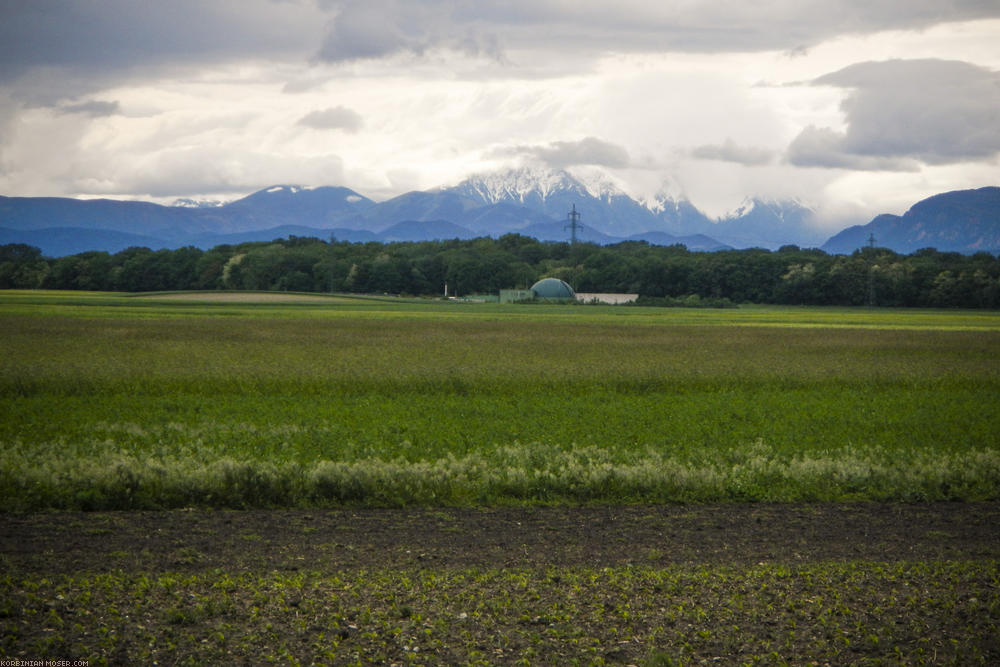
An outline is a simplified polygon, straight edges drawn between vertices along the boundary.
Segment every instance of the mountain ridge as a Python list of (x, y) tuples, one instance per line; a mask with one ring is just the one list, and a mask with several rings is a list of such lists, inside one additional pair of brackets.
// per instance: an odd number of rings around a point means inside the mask
[(902, 217), (884, 213), (865, 225), (853, 225), (826, 239), (814, 226), (815, 212), (799, 201), (749, 197), (732, 212), (713, 221), (685, 198), (662, 193), (641, 202), (630, 197), (611, 179), (593, 173), (582, 179), (565, 170), (524, 168), (475, 174), (454, 186), (408, 192), (379, 203), (343, 186), (274, 185), (221, 205), (178, 200), (178, 206), (105, 199), (91, 200), (45, 197), (0, 197), (0, 242), (27, 242), (56, 257), (89, 249), (115, 251), (132, 242), (156, 249), (268, 240), (295, 235), (365, 242), (415, 241), (522, 233), (543, 240), (569, 241), (567, 213), (572, 207), (581, 214), (578, 239), (607, 245), (633, 239), (655, 244), (682, 244), (694, 250), (758, 247), (774, 249), (786, 244), (820, 248), (833, 253), (849, 253), (865, 245), (873, 232), (880, 245), (905, 253), (928, 246), (968, 253), (1000, 250), (1000, 188), (952, 191), (917, 202)]
[(960, 252), (968, 254), (980, 251), (1000, 253), (1000, 187), (989, 187), (952, 191), (931, 196), (916, 203), (901, 216), (890, 214), (880, 214), (864, 225), (851, 226), (832, 236), (821, 248), (826, 252), (841, 254), (867, 245), (871, 237), (879, 247), (889, 247), (898, 252), (911, 253), (924, 248), (932, 247), (945, 252)]

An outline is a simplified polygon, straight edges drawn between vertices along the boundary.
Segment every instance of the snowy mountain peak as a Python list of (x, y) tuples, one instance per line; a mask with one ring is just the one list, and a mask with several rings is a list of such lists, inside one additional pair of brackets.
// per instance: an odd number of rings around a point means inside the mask
[(309, 191), (316, 190), (318, 186), (287, 185), (275, 185), (263, 191), (268, 194), (286, 193), (294, 195), (304, 191)]
[(482, 200), (486, 204), (514, 201), (524, 205), (529, 199), (538, 198), (544, 203), (553, 193), (584, 189), (582, 185), (566, 171), (534, 166), (522, 166), (522, 167), (476, 174), (463, 181), (453, 189)]
[(217, 200), (197, 200), (189, 198), (177, 198), (170, 205), (171, 207), (190, 208), (215, 208), (223, 206), (224, 202)]
[(813, 210), (797, 199), (778, 200), (758, 197), (746, 197), (740, 205), (720, 218), (720, 220), (735, 220), (748, 217), (752, 215), (770, 217), (784, 222), (788, 218), (800, 219), (813, 213)]
[(690, 204), (683, 185), (674, 178), (667, 178), (660, 183), (658, 189), (651, 194), (642, 195), (636, 200), (639, 204), (655, 215), (659, 215), (665, 212), (670, 213), (675, 213), (685, 204)]
[(575, 181), (578, 186), (582, 186), (591, 196), (610, 202), (611, 198), (628, 196), (617, 180), (601, 169), (594, 167), (580, 167), (573, 170), (572, 175), (567, 174)]
[(651, 196), (640, 199), (638, 203), (645, 208), (654, 214), (660, 214), (666, 212), (674, 213), (679, 211), (682, 203), (687, 201), (685, 198), (676, 196), (667, 192), (661, 191)]
[(724, 215), (722, 219), (733, 219), (745, 217), (754, 211), (757, 206), (759, 200), (751, 197), (746, 197), (739, 206)]
[(536, 165), (528, 165), (519, 167), (475, 174), (450, 189), (478, 200), (484, 204), (515, 203), (519, 205), (546, 204), (554, 197), (568, 195), (595, 199), (607, 202), (620, 198), (629, 198), (619, 182), (600, 168), (576, 167), (572, 171)]

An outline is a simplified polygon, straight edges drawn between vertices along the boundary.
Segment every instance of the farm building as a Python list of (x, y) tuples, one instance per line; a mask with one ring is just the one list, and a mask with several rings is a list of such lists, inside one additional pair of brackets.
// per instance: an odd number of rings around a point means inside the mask
[(576, 300), (576, 294), (572, 287), (564, 281), (556, 278), (545, 278), (535, 283), (530, 289), (535, 299), (544, 300)]
[(571, 301), (577, 299), (573, 288), (563, 281), (555, 278), (545, 278), (538, 281), (527, 290), (517, 289), (500, 290), (500, 303), (507, 303), (538, 300), (549, 301)]
[(598, 303), (614, 305), (629, 303), (635, 301), (638, 297), (638, 293), (588, 293), (576, 292), (576, 300), (585, 303)]
[(619, 304), (634, 301), (638, 295), (634, 294), (576, 293), (569, 284), (562, 280), (554, 278), (545, 278), (535, 283), (530, 289), (524, 290), (514, 289), (500, 290), (499, 303), (509, 303), (521, 301), (549, 301), (558, 302), (579, 301), (585, 303), (594, 303)]

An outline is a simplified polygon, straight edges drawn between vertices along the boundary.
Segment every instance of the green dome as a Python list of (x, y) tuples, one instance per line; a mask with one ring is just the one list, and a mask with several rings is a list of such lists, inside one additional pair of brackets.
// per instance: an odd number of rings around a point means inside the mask
[(531, 287), (531, 291), (537, 299), (575, 299), (576, 295), (573, 289), (564, 281), (554, 278), (546, 278), (537, 282)]

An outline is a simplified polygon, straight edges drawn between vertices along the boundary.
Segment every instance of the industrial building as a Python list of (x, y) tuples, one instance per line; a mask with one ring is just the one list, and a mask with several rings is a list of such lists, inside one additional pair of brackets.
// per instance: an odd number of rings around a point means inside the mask
[(577, 301), (588, 303), (622, 304), (633, 301), (637, 298), (638, 294), (576, 293), (569, 284), (562, 280), (554, 278), (545, 278), (533, 284), (529, 290), (515, 289), (500, 290), (499, 303), (509, 303), (529, 301), (560, 302), (568, 302)]

